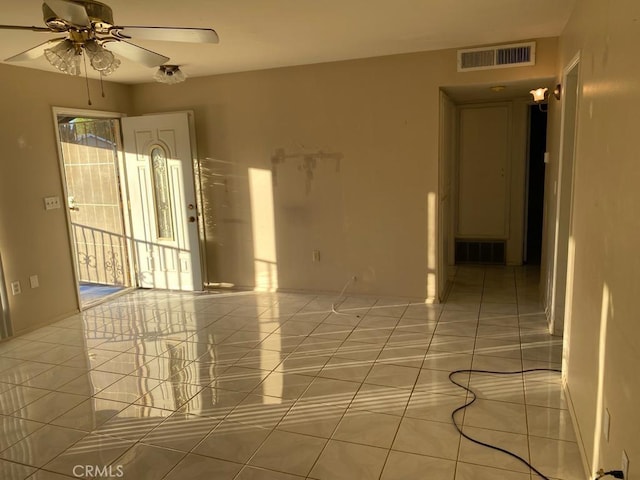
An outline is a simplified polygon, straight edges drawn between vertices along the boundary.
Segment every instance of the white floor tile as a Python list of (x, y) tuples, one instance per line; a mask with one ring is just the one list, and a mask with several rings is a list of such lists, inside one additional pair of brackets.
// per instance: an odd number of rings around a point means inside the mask
[(387, 450), (381, 448), (330, 440), (311, 472), (309, 476), (319, 480), (373, 480), (378, 479), (383, 467)]
[(478, 399), (473, 405), (466, 409), (464, 419), (464, 425), (512, 433), (527, 434), (527, 420), (524, 405), (514, 403), (482, 399)]
[[(181, 478), (235, 480), (366, 479), (395, 480), (428, 476), (444, 480), (530, 480), (527, 467), (503, 454), (463, 440), (451, 424), (450, 411), (465, 403), (467, 392), (449, 382), (449, 372), (472, 368), (505, 372), (531, 368), (561, 368), (562, 340), (548, 335), (546, 318), (537, 301), (538, 271), (527, 268), (495, 267), (456, 267), (448, 302), (438, 306), (404, 300), (350, 295), (338, 301), (339, 314), (331, 313), (333, 295), (236, 292), (198, 294), (160, 291), (136, 291), (0, 345), (0, 478), (68, 479), (72, 463), (124, 466), (124, 478), (177, 480)], [(479, 400), (457, 417), (469, 434), (516, 451), (551, 478), (570, 480), (585, 478), (558, 373), (540, 371), (511, 376), (456, 373), (455, 379), (475, 390)]]
[(397, 416), (359, 410), (349, 410), (341, 420), (332, 438), (337, 440), (379, 447), (387, 449), (391, 447), (400, 423), (401, 418)]
[(452, 426), (448, 424), (405, 417), (402, 421), (392, 448), (394, 450), (453, 460), (456, 460), (460, 441), (460, 437)]
[(389, 454), (380, 480), (403, 480), (425, 478), (426, 471), (431, 478), (442, 480), (453, 480), (455, 472), (455, 462), (450, 460), (396, 451), (392, 450)]
[(327, 441), (323, 439), (295, 433), (275, 430), (269, 436), (248, 463), (253, 465), (291, 474), (296, 474), (302, 476), (306, 476), (309, 472), (322, 451)]

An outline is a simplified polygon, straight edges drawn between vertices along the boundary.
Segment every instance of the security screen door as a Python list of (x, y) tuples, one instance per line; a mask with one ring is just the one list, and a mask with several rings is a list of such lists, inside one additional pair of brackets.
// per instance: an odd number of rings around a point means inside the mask
[(175, 113), (123, 118), (122, 123), (126, 171), (132, 222), (132, 234), (137, 263), (138, 282), (140, 287), (190, 291), (203, 289), (199, 247), (197, 207), (194, 184), (194, 175), (188, 112)]

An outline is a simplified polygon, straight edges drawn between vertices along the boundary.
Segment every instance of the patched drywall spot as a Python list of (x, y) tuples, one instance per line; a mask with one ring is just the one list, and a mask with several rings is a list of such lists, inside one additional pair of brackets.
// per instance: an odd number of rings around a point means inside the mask
[(24, 149), (28, 147), (28, 143), (24, 135), (21, 135), (17, 140), (18, 146), (20, 149)]
[(344, 154), (337, 152), (327, 152), (320, 150), (307, 152), (303, 151), (301, 152), (287, 153), (284, 148), (278, 148), (271, 158), (273, 187), (277, 187), (278, 181), (277, 173), (278, 166), (288, 161), (295, 162), (298, 170), (304, 174), (305, 182), (305, 190), (307, 195), (310, 193), (316, 169), (320, 163), (331, 162), (335, 162), (335, 172), (340, 173), (340, 163)]

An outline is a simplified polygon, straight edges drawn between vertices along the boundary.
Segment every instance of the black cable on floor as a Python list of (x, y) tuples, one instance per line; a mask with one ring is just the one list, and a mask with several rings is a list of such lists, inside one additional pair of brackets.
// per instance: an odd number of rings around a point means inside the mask
[(494, 445), (489, 444), (473, 438), (462, 431), (455, 418), (456, 413), (465, 409), (474, 403), (477, 398), (475, 392), (468, 387), (459, 383), (453, 379), (454, 375), (460, 373), (481, 373), (501, 375), (508, 375), (521, 374), (539, 371), (561, 372), (560, 370), (554, 369), (535, 368), (523, 370), (506, 372), (502, 371), (495, 371), (471, 369), (456, 370), (449, 374), (449, 380), (456, 385), (462, 388), (472, 395), (472, 399), (465, 404), (455, 409), (451, 414), (451, 418), (455, 427), (461, 436), (474, 443), (486, 447), (502, 452), (518, 460), (524, 464), (538, 475), (545, 480), (551, 479), (543, 474), (527, 461), (518, 455), (510, 451)]

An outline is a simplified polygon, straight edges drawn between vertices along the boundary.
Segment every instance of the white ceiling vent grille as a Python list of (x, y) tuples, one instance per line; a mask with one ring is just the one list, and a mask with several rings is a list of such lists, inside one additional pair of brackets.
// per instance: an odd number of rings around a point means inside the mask
[(458, 72), (503, 68), (518, 66), (526, 66), (535, 65), (535, 42), (524, 43), (486, 47), (458, 50)]

